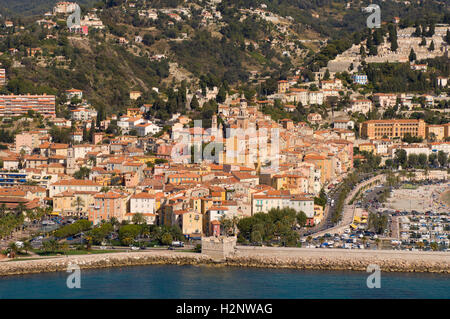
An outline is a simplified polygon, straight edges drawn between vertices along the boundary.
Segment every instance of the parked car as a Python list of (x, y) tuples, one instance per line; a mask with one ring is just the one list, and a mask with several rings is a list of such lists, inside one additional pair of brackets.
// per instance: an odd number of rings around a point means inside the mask
[(171, 246), (176, 247), (184, 247), (184, 243), (180, 241), (172, 241)]

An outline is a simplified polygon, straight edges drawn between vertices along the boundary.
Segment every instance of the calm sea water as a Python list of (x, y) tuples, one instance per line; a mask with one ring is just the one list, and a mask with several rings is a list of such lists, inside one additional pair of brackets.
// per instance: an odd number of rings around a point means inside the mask
[(450, 276), (435, 274), (381, 273), (381, 288), (368, 289), (366, 283), (368, 273), (344, 271), (311, 271), (276, 269), (233, 268), (197, 266), (153, 265), (103, 269), (81, 270), (81, 289), (69, 289), (66, 285), (66, 280), (69, 274), (64, 272), (23, 275), (19, 276), (0, 277), (0, 298), (184, 298), (329, 298), (441, 298), (450, 299)]

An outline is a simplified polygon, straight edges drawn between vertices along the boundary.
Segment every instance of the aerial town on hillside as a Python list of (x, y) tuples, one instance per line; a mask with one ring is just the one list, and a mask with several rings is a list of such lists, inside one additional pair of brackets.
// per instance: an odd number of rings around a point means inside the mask
[[(3, 92), (0, 96), (1, 139), (0, 158), (0, 209), (2, 213), (24, 211), (23, 224), (0, 223), (0, 246), (7, 247), (9, 243), (37, 232), (35, 212), (52, 232), (79, 220), (88, 220), (95, 229), (112, 220), (124, 225), (137, 222), (157, 226), (178, 227), (184, 240), (198, 240), (205, 236), (236, 234), (242, 243), (268, 242), (258, 229), (245, 233), (242, 220), (275, 210), (291, 209), (297, 213), (296, 237), (287, 239), (290, 245), (323, 246), (326, 237), (353, 248), (365, 247), (366, 240), (384, 237), (411, 245), (422, 237), (413, 232), (423, 228), (422, 240), (434, 241), (444, 248), (448, 247), (450, 199), (446, 192), (450, 151), (450, 131), (448, 75), (433, 77), (433, 93), (419, 93), (415, 91), (374, 92), (370, 79), (379, 79), (364, 72), (366, 64), (390, 62), (403, 63), (416, 74), (439, 67), (419, 61), (449, 56), (449, 24), (436, 24), (430, 36), (414, 36), (415, 27), (400, 29), (395, 33), (398, 49), (393, 51), (387, 35), (378, 47), (376, 55), (367, 56), (363, 45), (353, 45), (315, 72), (305, 73), (303, 67), (296, 68), (284, 79), (271, 79), (277, 84), (272, 93), (254, 94), (215, 86), (182, 92), (185, 108), (202, 110), (216, 103), (216, 108), (202, 119), (191, 117), (189, 112), (174, 112), (165, 118), (158, 117), (154, 110), (156, 103), (145, 103), (141, 89), (127, 91), (129, 106), (118, 112), (109, 112), (97, 107), (81, 87), (71, 87), (53, 94)], [(406, 197), (405, 189), (423, 187), (432, 173), (434, 177), (433, 202), (422, 212), (404, 202), (391, 203)], [(105, 26), (95, 9), (87, 12), (78, 25), (69, 29), (70, 36), (81, 40), (92, 32), (104, 32)], [(58, 28), (57, 16), (66, 16), (75, 11), (75, 3), (61, 2), (34, 23), (50, 31)], [(390, 186), (388, 199), (380, 200), (384, 190), (359, 189), (359, 183), (377, 176), (378, 171), (398, 178)], [(191, 14), (190, 8), (178, 7), (174, 9), (139, 9), (138, 14), (141, 18), (157, 20), (160, 14), (168, 15), (173, 21), (188, 19)], [(290, 19), (267, 13), (262, 8), (242, 10), (242, 14), (257, 14), (283, 31)], [(222, 16), (214, 5), (202, 12), (202, 24), (220, 23)], [(44, 66), (52, 63), (40, 47), (28, 48), (28, 55)], [(0, 85), (7, 88), (13, 66), (0, 68)], [(126, 47), (143, 41), (141, 34), (133, 38), (117, 37), (117, 44)], [(340, 225), (348, 226), (342, 238), (327, 229)], [(162, 87), (154, 87), (150, 91), (162, 100), (167, 100)], [(10, 48), (3, 56), (20, 55), (19, 48)], [(151, 56), (152, 60), (165, 60), (164, 51)], [(360, 195), (364, 192), (377, 195), (369, 201)], [(354, 188), (358, 191), (350, 203), (346, 198)], [(282, 47), (286, 55), (293, 54), (284, 43)], [(382, 219), (383, 211), (389, 214), (389, 223)], [(14, 28), (12, 21), (5, 21), (5, 28)], [(14, 58), (16, 68), (22, 68), (20, 59)], [(256, 84), (269, 79), (257, 76)], [(352, 233), (361, 243), (349, 239)], [(47, 34), (48, 41), (58, 33)], [(134, 10), (133, 2), (129, 2), (129, 10)], [(378, 217), (384, 226), (377, 227)]]

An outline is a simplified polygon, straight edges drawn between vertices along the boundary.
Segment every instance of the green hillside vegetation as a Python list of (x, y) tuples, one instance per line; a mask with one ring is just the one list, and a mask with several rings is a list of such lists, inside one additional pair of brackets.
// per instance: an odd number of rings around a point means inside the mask
[(382, 63), (378, 64), (372, 63), (365, 66), (365, 71), (376, 92), (405, 92), (403, 91), (424, 93), (437, 88), (437, 76), (448, 76), (448, 72), (450, 68), (450, 61), (444, 57), (433, 59), (428, 59), (430, 66), (440, 67), (438, 72), (435, 68), (431, 68), (426, 72), (412, 70), (408, 64), (400, 63)]
[[(352, 3), (348, 9), (344, 0), (224, 0), (216, 6), (222, 17), (219, 22), (202, 24), (202, 10), (208, 6), (201, 1), (160, 0), (150, 2), (136, 1), (136, 8), (130, 8), (125, 0), (79, 1), (84, 13), (91, 6), (101, 9), (96, 13), (106, 26), (105, 30), (97, 31), (91, 29), (88, 37), (71, 34), (67, 30), (64, 17), (53, 17), (58, 27), (51, 30), (43, 29), (34, 22), (43, 16), (30, 17), (30, 14), (48, 12), (57, 1), (0, 0), (0, 7), (10, 12), (0, 18), (0, 26), (6, 18), (14, 20), (15, 28), (0, 27), (3, 37), (0, 41), (0, 60), (7, 73), (9, 84), (0, 90), (2, 94), (15, 93), (57, 94), (59, 104), (66, 102), (64, 91), (73, 88), (84, 90), (85, 98), (104, 114), (122, 112), (126, 107), (154, 103), (154, 115), (166, 119), (174, 112), (186, 112), (186, 93), (176, 93), (173, 89), (181, 86), (188, 90), (222, 87), (239, 90), (247, 96), (272, 94), (276, 89), (276, 81), (290, 76), (297, 67), (304, 67), (301, 76), (313, 81), (313, 72), (325, 67), (328, 61), (355, 44), (369, 39), (365, 49), (369, 54), (375, 54), (383, 36), (388, 34), (394, 43), (393, 24), (387, 24), (373, 32), (364, 27), (366, 16), (360, 12), (365, 3)], [(405, 87), (413, 91), (423, 92), (435, 89), (434, 78), (439, 75), (448, 76), (448, 62), (436, 60), (428, 61), (431, 71), (424, 74), (410, 70), (407, 65), (370, 65), (366, 70), (376, 92), (397, 91)], [(390, 21), (391, 15), (401, 17), (401, 26), (425, 26), (450, 22), (450, 15), (444, 1), (413, 3), (408, 7), (401, 3), (388, 0), (383, 2), (383, 21)], [(165, 14), (158, 13), (158, 19), (154, 20), (138, 15), (140, 9), (174, 7), (178, 5), (189, 8), (191, 17), (181, 14), (181, 21), (177, 21)], [(280, 31), (277, 26), (254, 14), (240, 12), (244, 8), (257, 8), (267, 4), (266, 10), (284, 17), (288, 32)], [(283, 55), (285, 43), (294, 43), (295, 52), (288, 56)], [(141, 91), (144, 95), (137, 101), (130, 101), (129, 92), (133, 90)], [(307, 45), (297, 39), (326, 39), (330, 40)], [(42, 52), (31, 58), (27, 51), (31, 48), (41, 48)], [(68, 116), (68, 110), (58, 107), (58, 116)], [(292, 115), (297, 119), (303, 119), (305, 115), (301, 110)], [(166, 58), (159, 61), (150, 58), (163, 53)], [(198, 118), (207, 118), (209, 112), (199, 113)], [(256, 77), (250, 81), (250, 71), (256, 71)], [(158, 96), (153, 90), (156, 86), (162, 94)], [(8, 49), (17, 49), (19, 53), (11, 54)], [(142, 44), (135, 41), (137, 36), (142, 37)], [(175, 73), (183, 75), (180, 80)], [(16, 26), (25, 26), (22, 31)], [(211, 103), (207, 108), (215, 109)], [(126, 41), (119, 45), (119, 39)], [(181, 84), (183, 78), (189, 80)], [(438, 68), (441, 73), (433, 72)]]
[[(101, 35), (92, 35), (89, 39), (71, 40), (65, 35), (61, 35), (58, 40), (41, 40), (41, 29), (37, 27), (31, 32), (26, 34), (10, 35), (4, 42), (0, 43), (0, 50), (6, 51), (11, 47), (19, 48), (19, 55), (23, 56), (24, 68), (12, 68), (13, 57), (9, 55), (0, 56), (0, 62), (6, 67), (9, 80), (2, 93), (13, 93), (18, 94), (35, 93), (40, 94), (45, 93), (52, 94), (59, 93), (60, 102), (65, 100), (64, 90), (74, 88), (83, 90), (93, 105), (100, 107), (106, 107), (111, 111), (116, 111), (130, 104), (129, 91), (138, 89), (149, 93), (152, 86), (159, 86), (160, 81), (168, 76), (169, 70), (167, 61), (153, 62), (147, 57), (136, 56), (118, 44), (105, 41)], [(41, 47), (43, 51), (41, 57), (26, 57), (26, 47)], [(42, 59), (54, 61), (43, 67), (37, 62)], [(58, 56), (62, 57), (66, 63), (56, 62), (52, 58)]]

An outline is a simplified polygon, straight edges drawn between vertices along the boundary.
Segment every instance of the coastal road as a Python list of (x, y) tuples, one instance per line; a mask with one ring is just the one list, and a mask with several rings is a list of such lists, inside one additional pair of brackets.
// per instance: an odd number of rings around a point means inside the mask
[(349, 203), (358, 192), (361, 189), (367, 186), (372, 183), (376, 182), (381, 183), (385, 182), (385, 175), (377, 175), (364, 182), (357, 185), (349, 194), (345, 199), (343, 211), (342, 218), (339, 224), (333, 227), (311, 234), (312, 236), (317, 237), (323, 236), (327, 233), (334, 234), (342, 234), (350, 225), (353, 221), (355, 209), (355, 204), (350, 205)]
[[(299, 234), (302, 236), (308, 236), (317, 232), (328, 229), (334, 226), (333, 223), (332, 218), (334, 214), (340, 193), (342, 184), (340, 181), (338, 185), (337, 183), (332, 189), (327, 192), (327, 203), (325, 207), (324, 213), (324, 217), (320, 223), (310, 228), (306, 229), (302, 229)], [(337, 181), (333, 180), (330, 184), (333, 184)], [(345, 180), (346, 174), (341, 177)]]
[[(154, 251), (163, 250), (169, 250), (167, 246), (153, 247), (146, 247), (145, 249), (133, 250), (129, 247), (123, 246), (104, 246), (107, 247), (103, 250), (111, 250), (132, 251), (137, 251), (135, 252), (143, 251), (147, 251), (156, 250)], [(186, 244), (182, 247), (173, 247), (173, 250), (190, 250), (195, 248), (195, 245), (187, 244)], [(94, 250), (102, 250), (101, 246), (92, 246), (93, 251)]]

